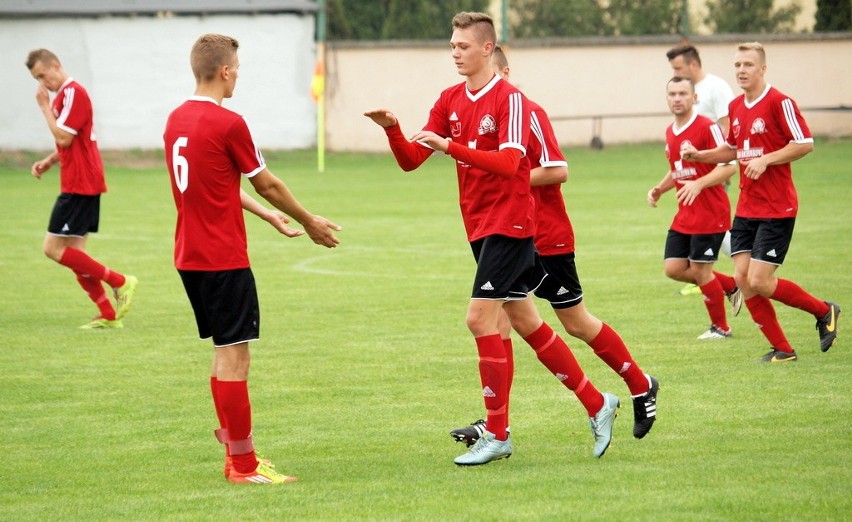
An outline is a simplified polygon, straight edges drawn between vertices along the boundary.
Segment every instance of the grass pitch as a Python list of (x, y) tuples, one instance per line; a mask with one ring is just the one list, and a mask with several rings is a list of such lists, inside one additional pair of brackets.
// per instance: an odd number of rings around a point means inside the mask
[[(262, 340), (254, 345), (251, 385), (256, 443), (260, 451), (300, 482), (282, 487), (235, 486), (225, 482), (208, 385), (211, 346), (196, 338), (191, 312), (172, 262), (174, 211), (165, 168), (108, 168), (109, 193), (103, 198), (101, 232), (89, 240), (88, 251), (111, 268), (139, 276), (140, 290), (122, 331), (78, 331), (96, 311), (68, 271), (41, 255), (42, 236), (59, 186), (55, 169), (38, 183), (22, 168), (6, 163), (0, 172), (0, 345), (0, 419), (4, 464), (0, 480), (0, 520), (200, 520), (204, 519), (335, 520), (545, 519), (560, 520), (848, 520), (852, 479), (851, 367), (852, 264), (851, 141), (818, 141), (816, 151), (793, 166), (802, 206), (791, 250), (780, 275), (845, 308), (837, 344), (826, 354), (820, 353), (813, 317), (778, 304), (778, 316), (800, 359), (795, 365), (767, 366), (755, 362), (769, 347), (745, 312), (731, 320), (733, 339), (697, 341), (708, 322), (700, 297), (675, 295), (681, 285), (662, 276), (662, 248), (676, 203), (668, 193), (656, 210), (645, 205), (645, 194), (667, 169), (662, 144), (567, 150), (572, 175), (563, 190), (577, 234), (578, 266), (590, 311), (615, 327), (640, 365), (660, 379), (659, 420), (645, 440), (633, 440), (631, 402), (625, 386), (583, 343), (565, 336), (593, 383), (623, 399), (613, 444), (602, 460), (591, 458), (592, 440), (582, 407), (516, 338), (516, 371), (511, 420), (515, 450), (513, 458), (474, 468), (456, 468), (451, 460), (465, 450), (447, 432), (482, 416), (475, 346), (463, 322), (474, 265), (459, 217), (454, 169), (448, 157), (433, 157), (416, 173), (402, 173), (389, 155), (332, 154), (324, 174), (315, 173), (312, 152), (270, 154), (270, 164), (309, 209), (342, 224), (341, 247), (328, 251), (303, 238), (288, 240), (248, 215), (250, 252), (262, 304)], [(562, 331), (548, 307), (539, 303), (544, 319)], [(730, 273), (731, 263), (722, 259), (716, 268)]]

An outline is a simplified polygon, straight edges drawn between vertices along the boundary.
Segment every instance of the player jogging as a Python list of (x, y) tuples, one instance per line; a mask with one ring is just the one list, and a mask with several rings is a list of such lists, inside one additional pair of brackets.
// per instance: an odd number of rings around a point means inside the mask
[[(535, 280), (543, 281), (535, 290), (535, 295), (548, 301), (567, 332), (588, 344), (597, 356), (624, 379), (633, 398), (634, 418), (633, 435), (641, 439), (649, 432), (656, 419), (656, 401), (659, 384), (655, 378), (643, 372), (616, 331), (593, 315), (586, 309), (574, 259), (574, 234), (560, 186), (568, 179), (568, 165), (560, 149), (547, 113), (537, 104), (529, 100), (531, 111), (531, 132), (526, 155), (531, 164), (531, 191), (534, 198), (536, 226), (535, 245), (539, 254), (537, 268), (541, 273)], [(485, 420), (478, 420), (468, 426), (450, 431), (450, 435), (457, 441), (473, 445), (485, 430)], [(492, 65), (495, 72), (508, 82), (510, 71), (505, 52), (497, 45), (492, 55)], [(511, 388), (512, 372), (508, 375)], [(504, 339), (510, 346), (512, 340)]]
[(490, 62), (496, 39), (493, 22), (487, 14), (462, 12), (454, 17), (450, 50), (458, 72), (467, 79), (463, 82), (444, 90), (432, 109), (427, 125), (409, 140), (404, 137), (396, 117), (386, 109), (368, 110), (365, 115), (384, 128), (392, 150), (402, 170), (415, 170), (434, 150), (446, 153), (456, 160), (461, 214), (477, 267), (466, 321), (477, 345), (482, 392), (487, 413), (486, 430), (469, 451), (453, 460), (458, 465), (480, 465), (512, 455), (512, 443), (508, 432), (511, 353), (504, 341), (509, 335), (509, 326), (501, 314), (504, 309), (516, 330), (534, 349), (540, 361), (576, 395), (587, 411), (595, 440), (593, 456), (601, 457), (610, 445), (613, 424), (619, 401), (614, 395), (600, 393), (586, 376), (566, 344), (541, 318), (528, 294), (533, 286), (535, 255), (533, 240), (535, 221), (533, 200), (530, 191), (529, 161), (524, 157), (529, 135), (530, 117), (528, 102), (518, 90), (493, 72)]
[[(85, 252), (85, 246), (89, 233), (98, 233), (100, 213), (100, 195), (107, 191), (104, 170), (95, 135), (92, 103), (86, 90), (66, 73), (55, 54), (45, 49), (38, 49), (29, 53), (26, 64), (31, 74), (38, 82), (36, 100), (55, 141), (56, 150), (32, 166), (31, 172), (38, 180), (53, 164), (60, 163), (61, 192), (53, 208), (42, 250), (49, 258), (73, 271), (79, 284), (99, 309), (99, 314), (80, 328), (87, 329), (123, 328), (122, 320), (129, 311), (138, 283), (136, 277), (119, 273), (106, 267)], [(104, 282), (111, 287), (115, 302), (114, 307), (102, 286)], [(52, 105), (48, 91), (56, 92)]]
[(260, 316), (255, 281), (249, 264), (243, 209), (262, 216), (288, 237), (297, 237), (304, 232), (284, 226), (287, 220), (271, 216), (239, 187), (244, 176), (260, 195), (274, 206), (298, 221), (315, 243), (331, 248), (339, 243), (332, 231), (341, 228), (324, 218), (309, 213), (295, 198), (285, 183), (271, 173), (254, 142), (244, 118), (221, 106), (223, 99), (233, 95), (239, 71), (238, 42), (229, 36), (208, 33), (198, 38), (191, 51), (191, 66), (197, 83), (194, 95), (170, 113), (164, 133), (165, 152), (177, 214), (174, 261), (195, 315), (199, 336), (203, 339), (212, 338), (214, 351), (210, 388), (220, 427), (215, 433), (219, 441), (225, 445), (225, 478), (234, 483), (279, 484), (297, 480), (275, 470), (270, 462), (256, 457), (252, 435), (252, 413), (247, 384), (250, 361), (249, 342), (259, 340)]
[(678, 281), (696, 284), (700, 288), (710, 320), (710, 327), (697, 339), (717, 339), (730, 337), (732, 333), (727, 321), (725, 306), (726, 295), (732, 304), (733, 314), (737, 315), (742, 304), (742, 294), (737, 287), (733, 277), (714, 271), (725, 233), (730, 229), (730, 204), (722, 183), (735, 173), (735, 164), (714, 165), (684, 161), (681, 157), (681, 150), (686, 147), (709, 148), (718, 146), (724, 141), (718, 125), (694, 110), (696, 95), (692, 81), (676, 75), (668, 81), (666, 87), (667, 104), (675, 119), (666, 129), (666, 154), (670, 168), (660, 182), (647, 193), (648, 204), (655, 208), (663, 193), (686, 184), (713, 179), (713, 186), (702, 184), (703, 191), (691, 201), (678, 201), (678, 208), (669, 230), (665, 245), (665, 275)]
[(776, 277), (776, 270), (783, 264), (791, 241), (798, 208), (798, 199), (792, 176), (791, 163), (811, 152), (814, 146), (810, 131), (794, 100), (772, 87), (765, 81), (766, 63), (765, 50), (761, 44), (754, 42), (739, 44), (734, 61), (737, 82), (743, 93), (731, 102), (729, 109), (731, 124), (726, 143), (718, 147), (700, 151), (695, 148), (687, 148), (680, 153), (686, 160), (715, 163), (739, 160), (740, 191), (731, 232), (735, 277), (751, 316), (771, 345), (771, 350), (760, 360), (771, 363), (797, 361), (797, 355), (784, 334), (770, 299), (801, 309), (815, 317), (822, 352), (827, 352), (836, 340), (840, 307), (836, 304), (818, 299), (793, 282)]

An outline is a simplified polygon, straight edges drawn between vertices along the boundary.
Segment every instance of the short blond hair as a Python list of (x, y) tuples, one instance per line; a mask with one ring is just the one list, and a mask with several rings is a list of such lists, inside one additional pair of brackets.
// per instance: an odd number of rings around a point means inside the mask
[(197, 81), (209, 81), (213, 79), (223, 65), (230, 65), (237, 51), (239, 44), (237, 40), (229, 36), (218, 34), (208, 33), (199, 37), (193, 45), (190, 58), (192, 71)]
[(766, 63), (766, 54), (763, 45), (756, 41), (754, 42), (747, 42), (741, 43), (737, 46), (738, 51), (747, 51), (751, 50), (756, 51), (760, 59), (762, 65)]
[(25, 63), (27, 68), (31, 71), (35, 66), (39, 61), (45, 65), (50, 65), (54, 63), (60, 63), (58, 57), (52, 52), (46, 49), (42, 48), (31, 51), (28, 55), (27, 60)]
[(481, 43), (491, 42), (496, 45), (497, 38), (493, 20), (488, 14), (480, 12), (461, 12), (456, 14), (452, 20), (452, 27), (455, 29), (463, 29), (474, 28), (477, 37)]
[(492, 64), (501, 71), (508, 67), (509, 65), (507, 57), (500, 45), (496, 45), (491, 56)]

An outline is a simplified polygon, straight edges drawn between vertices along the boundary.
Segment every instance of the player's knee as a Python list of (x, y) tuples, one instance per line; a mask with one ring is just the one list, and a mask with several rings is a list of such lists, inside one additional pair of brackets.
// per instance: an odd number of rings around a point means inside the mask
[(60, 247), (58, 248), (52, 245), (45, 244), (43, 248), (43, 252), (45, 256), (54, 261), (58, 263), (61, 259), (64, 252), (64, 247)]

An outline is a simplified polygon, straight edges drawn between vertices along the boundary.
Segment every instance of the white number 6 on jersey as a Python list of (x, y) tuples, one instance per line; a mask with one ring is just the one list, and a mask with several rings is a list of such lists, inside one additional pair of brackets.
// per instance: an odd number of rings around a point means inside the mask
[(188, 186), (189, 166), (187, 159), (180, 154), (180, 149), (187, 146), (188, 142), (188, 137), (178, 137), (174, 143), (172, 149), (172, 168), (177, 188), (182, 193), (184, 193)]

